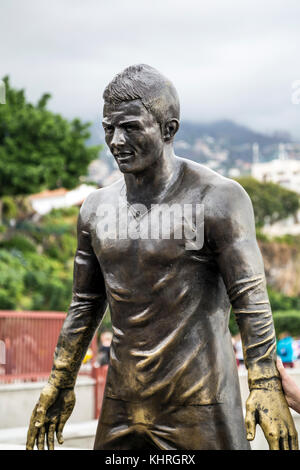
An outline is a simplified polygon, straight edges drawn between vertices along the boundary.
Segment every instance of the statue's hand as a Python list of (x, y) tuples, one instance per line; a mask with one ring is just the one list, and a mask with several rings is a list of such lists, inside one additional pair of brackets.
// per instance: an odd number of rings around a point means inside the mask
[(38, 402), (33, 410), (27, 435), (26, 450), (33, 450), (35, 442), (39, 450), (44, 450), (45, 440), (46, 436), (47, 446), (49, 450), (54, 450), (54, 436), (55, 432), (59, 444), (63, 444), (63, 439), (62, 432), (65, 424), (72, 412), (75, 404), (75, 395), (73, 389), (60, 389), (48, 383), (43, 389)]
[(297, 432), (287, 404), (286, 400), (282, 391), (277, 388), (273, 390), (263, 389), (253, 389), (248, 398), (246, 404), (246, 416), (245, 421), (248, 440), (253, 440), (255, 436), (256, 423), (260, 425), (268, 442), (270, 450), (298, 450), (298, 441)]

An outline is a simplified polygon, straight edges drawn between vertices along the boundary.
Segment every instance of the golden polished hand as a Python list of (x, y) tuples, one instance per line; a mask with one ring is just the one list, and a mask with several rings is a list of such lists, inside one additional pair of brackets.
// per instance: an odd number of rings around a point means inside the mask
[(270, 450), (298, 450), (298, 441), (297, 432), (287, 403), (283, 393), (281, 387), (278, 383), (273, 385), (269, 382), (268, 387), (264, 388), (252, 389), (246, 403), (246, 416), (245, 421), (247, 433), (247, 439), (251, 441), (255, 436), (256, 423), (260, 425), (268, 442)]
[(72, 412), (75, 404), (75, 396), (73, 388), (61, 389), (51, 384), (47, 383), (47, 384), (42, 391), (38, 402), (33, 410), (27, 435), (26, 450), (33, 450), (36, 443), (38, 450), (44, 450), (45, 446), (45, 437), (47, 442), (47, 446), (49, 450), (54, 450), (54, 436), (55, 432), (59, 444), (63, 444), (63, 439), (62, 432), (65, 424)]

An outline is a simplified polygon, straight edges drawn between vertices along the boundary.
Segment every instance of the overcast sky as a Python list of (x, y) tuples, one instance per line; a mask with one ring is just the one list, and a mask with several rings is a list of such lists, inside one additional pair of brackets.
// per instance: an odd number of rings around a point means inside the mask
[(262, 132), (271, 132), (276, 129), (289, 131), (296, 139), (300, 140), (300, 105), (292, 104), (292, 83), (300, 78), (300, 0), (0, 0), (0, 78), (9, 73), (13, 86), (25, 88), (29, 99), (35, 102), (43, 92), (50, 92), (53, 96), (49, 108), (70, 118), (75, 116), (94, 121), (101, 118), (103, 89), (114, 75), (129, 65), (142, 62), (154, 66), (173, 81), (180, 95), (182, 118), (201, 122), (228, 118)]

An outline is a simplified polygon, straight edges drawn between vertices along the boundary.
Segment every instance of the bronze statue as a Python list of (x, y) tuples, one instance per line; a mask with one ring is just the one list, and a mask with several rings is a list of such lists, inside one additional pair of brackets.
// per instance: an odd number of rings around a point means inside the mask
[[(262, 258), (256, 240), (253, 210), (249, 197), (240, 185), (197, 163), (175, 156), (173, 149), (173, 139), (179, 126), (179, 101), (174, 85), (156, 70), (146, 65), (130, 66), (115, 77), (104, 91), (104, 114), (103, 123), (106, 141), (124, 177), (111, 186), (97, 190), (86, 199), (81, 209), (78, 224), (78, 247), (75, 258), (73, 299), (57, 344), (52, 372), (32, 415), (28, 434), (27, 449), (44, 448), (45, 436), (50, 449), (54, 449), (54, 433), (62, 443), (62, 429), (75, 404), (74, 388), (76, 377), (87, 348), (104, 314), (108, 302), (111, 313), (113, 332), (110, 362), (102, 410), (94, 446), (96, 450), (183, 449), (250, 449), (249, 440), (254, 439), (256, 423), (260, 424), (271, 449), (298, 449), (297, 434), (282, 389), (276, 362), (275, 334), (267, 292)], [(178, 223), (184, 224), (186, 219), (175, 219), (170, 237), (122, 237), (113, 235), (101, 208), (109, 205), (120, 228), (125, 220), (120, 207), (126, 207), (137, 232), (141, 234), (149, 217), (160, 206), (198, 206), (204, 208), (203, 244), (186, 246), (184, 238), (173, 236)], [(246, 427), (243, 419), (237, 369), (228, 324), (231, 305), (235, 314), (242, 338), (250, 392), (246, 407)]]

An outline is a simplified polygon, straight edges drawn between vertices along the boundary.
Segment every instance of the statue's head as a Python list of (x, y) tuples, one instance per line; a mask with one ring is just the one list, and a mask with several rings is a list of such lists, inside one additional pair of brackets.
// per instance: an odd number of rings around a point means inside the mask
[(178, 129), (180, 110), (178, 95), (172, 83), (155, 69), (147, 65), (140, 64), (128, 67), (114, 78), (106, 88), (103, 95), (104, 101), (103, 123), (106, 141), (118, 164), (121, 171), (125, 173), (130, 172), (134, 173), (142, 171), (155, 162), (163, 152), (164, 146), (172, 144), (174, 136)]

